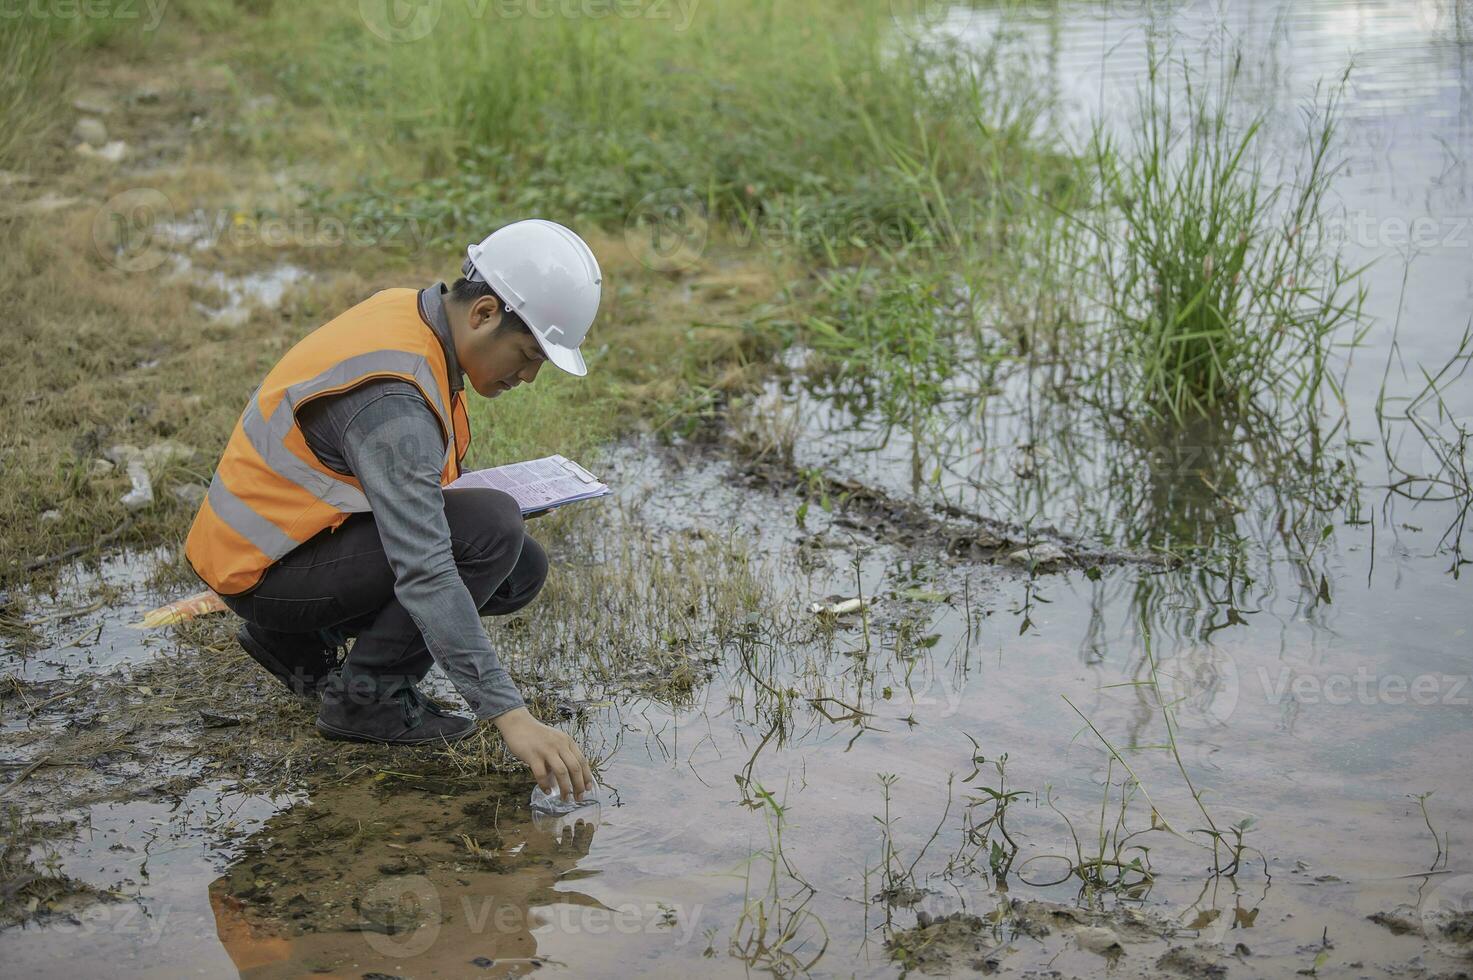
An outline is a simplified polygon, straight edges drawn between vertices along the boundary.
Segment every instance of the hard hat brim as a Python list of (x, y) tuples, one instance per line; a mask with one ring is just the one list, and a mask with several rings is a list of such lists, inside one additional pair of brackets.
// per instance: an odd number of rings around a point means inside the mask
[(564, 372), (580, 377), (586, 376), (587, 372), (586, 362), (578, 348), (559, 345), (545, 339), (537, 329), (533, 327), (533, 333), (548, 360)]

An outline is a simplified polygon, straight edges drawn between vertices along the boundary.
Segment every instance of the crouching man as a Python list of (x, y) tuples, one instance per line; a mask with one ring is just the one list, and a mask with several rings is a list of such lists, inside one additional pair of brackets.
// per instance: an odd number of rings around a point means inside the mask
[[(489, 399), (535, 379), (544, 361), (577, 376), (587, 373), (579, 347), (596, 315), (602, 275), (589, 246), (569, 229), (545, 220), (510, 223), (471, 248), (454, 286), (384, 289), (309, 334), (282, 357), (252, 396), (225, 449), (186, 543), (186, 557), (199, 576), (246, 622), (237, 639), (252, 658), (300, 695), (322, 698), (316, 725), (326, 738), (392, 744), (450, 743), (473, 733), (474, 720), (443, 711), (416, 688), (433, 662), (438, 662), (478, 717), (495, 723), (511, 752), (530, 766), (542, 788), (580, 796), (592, 784), (588, 764), (570, 736), (534, 720), (494, 651), (479, 617), (518, 611), (538, 594), (547, 573), (547, 556), (530, 535), (514, 498), (494, 489), (444, 489), (459, 476), (470, 437), (463, 381)], [(357, 637), (340, 669), (337, 649), (350, 637)]]

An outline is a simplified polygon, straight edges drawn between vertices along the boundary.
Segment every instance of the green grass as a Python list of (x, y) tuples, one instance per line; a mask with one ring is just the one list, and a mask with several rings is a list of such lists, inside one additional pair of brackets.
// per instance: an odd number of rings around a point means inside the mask
[(11, 168), (25, 165), (35, 158), (38, 144), (55, 128), (63, 99), (63, 84), (77, 55), (78, 34), (62, 19), (21, 16), (6, 21), (4, 30), (0, 32), (0, 61), (6, 68), (0, 76), (0, 167)]
[(502, 17), (493, 3), (478, 17), (476, 5), (445, 4), (431, 34), (416, 41), (389, 45), (364, 27), (356, 4), (339, 1), (316, 11), (313, 31), (300, 31), (297, 11), (282, 6), (247, 32), (279, 89), (297, 105), (313, 108), (365, 153), (363, 176), (353, 187), (324, 187), (317, 201), (324, 209), (383, 219), (409, 215), (453, 241), (510, 218), (533, 215), (618, 228), (653, 193), (673, 194), (703, 215), (742, 229), (759, 240), (817, 247), (823, 240), (862, 244), (913, 239), (938, 223), (934, 198), (919, 194), (897, 160), (923, 163), (940, 187), (977, 193), (988, 187), (996, 137), (971, 124), (979, 106), (995, 101), (987, 68), (977, 54), (905, 47), (886, 2), (751, 0), (697, 4), (686, 27), (673, 4), (670, 18)]
[(556, 375), (551, 369), (540, 373), (534, 385), (520, 387), (514, 392), (488, 401), (468, 392), (468, 410), (471, 416), (473, 437), (466, 465), (479, 468), (558, 453), (575, 458), (608, 437), (607, 419), (614, 406), (607, 386), (591, 387), (572, 377)]
[(1154, 58), (1140, 94), (1140, 119), (1122, 144), (1097, 125), (1088, 158), (1104, 211), (1089, 228), (1105, 311), (1106, 380), (1115, 391), (1114, 403), (1176, 417), (1227, 409), (1242, 413), (1280, 395), (1317, 411), (1328, 381), (1326, 366), (1333, 345), (1355, 339), (1362, 295), (1355, 283), (1358, 270), (1347, 269), (1325, 245), (1324, 225), (1336, 166), (1332, 155), (1338, 90), (1307, 109), (1301, 160), (1292, 176), (1278, 182), (1267, 179), (1262, 116), (1240, 121), (1232, 116), (1238, 71), (1236, 60), (1211, 75)]

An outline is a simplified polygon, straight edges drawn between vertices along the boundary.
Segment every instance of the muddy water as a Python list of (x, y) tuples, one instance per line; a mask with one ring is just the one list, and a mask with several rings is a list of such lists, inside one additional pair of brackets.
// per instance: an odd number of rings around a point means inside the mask
[[(732, 535), (752, 552), (773, 592), (749, 643), (727, 645), (714, 678), (681, 707), (628, 695), (589, 713), (586, 738), (606, 758), (604, 804), (581, 825), (539, 827), (519, 804), (525, 785), (440, 783), (432, 770), (315, 787), (310, 799), (231, 796), (190, 763), (178, 764), (198, 785), (178, 797), (83, 806), (78, 830), (56, 846), (62, 872), (127, 897), (0, 934), (6, 972), (29, 975), (554, 975), (737, 975), (763, 968), (891, 977), (886, 931), (960, 909), (987, 916), (1010, 897), (1152, 913), (1167, 925), (1108, 959), (1068, 929), (1027, 930), (1003, 915), (949, 964), (959, 973), (991, 959), (1002, 972), (1050, 969), (1065, 975), (1195, 973), (1160, 957), (1181, 946), (1239, 976), (1432, 974), (1468, 968), (1462, 944), (1424, 939), (1414, 928), (1470, 901), (1473, 727), (1468, 579), (1449, 576), (1445, 510), (1383, 497), (1384, 467), (1372, 453), (1360, 460), (1357, 521), (1340, 504), (1326, 520), (1332, 529), (1306, 558), (1280, 530), (1298, 488), (1249, 433), (1207, 433), (1128, 444), (1091, 420), (1045, 413), (1015, 377), (980, 416), (958, 382), (927, 464), (942, 463), (940, 486), (912, 487), (912, 447), (826, 390), (774, 385), (774, 395), (801, 423), (795, 462), (924, 500), (941, 499), (1019, 523), (1047, 523), (1117, 545), (1197, 547), (1203, 560), (1169, 571), (1130, 564), (1046, 575), (949, 559), (937, 548), (900, 549), (813, 506), (800, 527), (797, 497), (747, 485), (739, 468), (711, 454), (624, 447), (601, 467), (620, 492), (620, 533), (664, 543), (697, 529)], [(1248, 94), (1287, 126), (1309, 88), (1357, 54), (1344, 131), (1351, 162), (1337, 187), (1349, 212), (1350, 256), (1371, 258), (1369, 309), (1377, 321), (1346, 376), (1354, 432), (1374, 438), (1373, 406), (1398, 309), (1405, 376), (1448, 355), (1473, 307), (1468, 158), (1473, 101), (1467, 9), (1450, 4), (1232, 4), (1230, 25), (1256, 52)], [(971, 12), (942, 29), (981, 39), (1006, 26), (1048, 66), (1063, 105), (1117, 106), (1135, 71), (1148, 5), (1056, 5), (1038, 17)], [(87, 585), (30, 616), (56, 614), (54, 642), (13, 669), (38, 682), (125, 669), (160, 649), (124, 626), (152, 597), (140, 595), (85, 613)], [(1088, 892), (1066, 867), (1115, 825), (1126, 775), (1102, 743), (1113, 744), (1138, 779), (1124, 817), (1131, 831), (1149, 828), (1152, 811), (1183, 834), (1149, 833), (1149, 887)], [(1001, 879), (964, 846), (962, 817), (983, 787), (1023, 791), (1006, 818), (1018, 851)], [(1216, 876), (1198, 828), (1249, 820), (1248, 851), (1235, 877)], [(879, 597), (872, 614), (815, 634), (806, 604), (831, 594)], [(912, 868), (913, 905), (886, 903), (883, 773), (889, 774), (891, 867)], [(1202, 35), (1214, 26), (1204, 7), (1172, 7), (1175, 26)], [(1172, 707), (1181, 768), (1168, 750), (1152, 667)], [(1404, 244), (1419, 216), (1441, 231), (1414, 254)], [(1366, 917), (1395, 910), (1414, 930), (1396, 932)], [(1465, 384), (1446, 393), (1459, 413), (1473, 412)], [(784, 710), (759, 684), (797, 692)], [(1216, 492), (1183, 475), (1207, 469)], [(1020, 443), (1050, 448), (1019, 463)]]

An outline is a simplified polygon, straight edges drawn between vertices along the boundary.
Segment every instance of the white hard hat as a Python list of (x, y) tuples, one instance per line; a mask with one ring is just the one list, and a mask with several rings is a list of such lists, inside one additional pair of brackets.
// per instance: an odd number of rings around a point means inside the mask
[(485, 281), (503, 302), (528, 325), (548, 359), (561, 369), (578, 377), (588, 373), (579, 348), (595, 318), (601, 295), (601, 271), (589, 246), (574, 231), (554, 222), (537, 218), (510, 223), (467, 249), (468, 258), (462, 269), (467, 279)]

